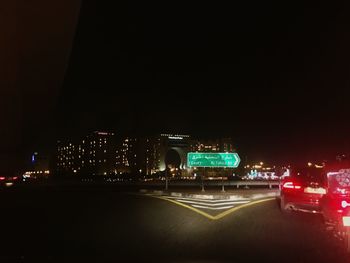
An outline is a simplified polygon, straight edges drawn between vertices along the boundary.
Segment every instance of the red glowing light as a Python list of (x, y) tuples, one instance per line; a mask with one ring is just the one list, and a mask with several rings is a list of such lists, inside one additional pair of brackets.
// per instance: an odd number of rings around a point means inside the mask
[(283, 188), (288, 189), (301, 189), (301, 185), (299, 185), (295, 183), (292, 181), (288, 181), (283, 184)]
[(347, 216), (342, 218), (343, 220), (343, 226), (350, 226), (350, 217)]

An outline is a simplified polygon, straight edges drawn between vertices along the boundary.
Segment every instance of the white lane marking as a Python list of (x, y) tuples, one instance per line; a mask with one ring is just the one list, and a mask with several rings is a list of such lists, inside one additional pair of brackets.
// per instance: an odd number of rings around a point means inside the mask
[(180, 200), (176, 199), (176, 201), (184, 203), (195, 204), (211, 206), (229, 205), (238, 204), (242, 204), (250, 202), (248, 201), (232, 201), (228, 202), (214, 203), (199, 202), (193, 201), (184, 200)]
[(245, 198), (229, 199), (222, 199), (210, 200), (194, 198), (181, 198), (169, 196), (163, 196), (163, 197), (171, 199), (182, 200), (197, 201), (213, 203), (224, 202), (242, 201), (250, 201), (250, 199)]
[(192, 205), (193, 207), (200, 208), (208, 209), (213, 210), (217, 210), (228, 209), (234, 207), (234, 206), (217, 207), (212, 207), (197, 205)]

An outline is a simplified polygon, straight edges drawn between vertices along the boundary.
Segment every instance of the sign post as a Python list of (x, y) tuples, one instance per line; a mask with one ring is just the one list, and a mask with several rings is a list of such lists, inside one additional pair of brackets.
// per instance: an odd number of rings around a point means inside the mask
[(205, 192), (204, 185), (204, 180), (205, 172), (205, 168), (204, 166), (203, 173), (201, 176), (201, 191), (204, 192)]
[(225, 192), (224, 184), (224, 180), (222, 175), (222, 188), (221, 192)]
[(240, 159), (237, 153), (218, 153), (196, 152), (189, 152), (187, 155), (187, 165), (190, 167), (210, 167), (214, 168), (215, 167), (217, 168), (222, 167), (235, 168), (239, 167)]
[[(204, 173), (201, 177), (202, 178), (201, 183), (203, 193), (204, 191), (204, 184), (203, 179), (205, 172), (206, 167), (219, 168), (235, 168), (239, 167), (240, 159), (237, 153), (219, 153), (197, 152), (189, 152), (187, 155), (187, 166), (190, 167), (203, 167)], [(224, 181), (222, 177), (222, 192), (225, 192), (224, 185)]]

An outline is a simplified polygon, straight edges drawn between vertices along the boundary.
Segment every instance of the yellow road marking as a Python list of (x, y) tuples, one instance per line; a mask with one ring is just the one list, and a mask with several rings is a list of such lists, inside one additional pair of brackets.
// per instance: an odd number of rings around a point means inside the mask
[(145, 195), (147, 196), (171, 202), (177, 205), (184, 207), (193, 211), (211, 220), (217, 220), (222, 218), (230, 214), (239, 210), (240, 209), (250, 206), (260, 203), (268, 201), (275, 200), (275, 198), (271, 198), (263, 199), (255, 201), (250, 202), (246, 204), (241, 205), (237, 207), (234, 207), (219, 214), (215, 216), (213, 216), (207, 213), (193, 207), (174, 200), (164, 197), (149, 195)]
[(151, 196), (150, 194), (150, 197), (152, 197), (168, 201), (180, 206), (187, 208), (195, 212), (204, 216), (209, 219), (214, 220), (215, 220), (215, 217), (211, 215), (200, 210), (185, 204), (179, 202), (174, 200), (168, 199), (163, 197), (155, 196)]
[(275, 198), (266, 198), (268, 199), (263, 199), (255, 201), (250, 202), (246, 204), (241, 205), (237, 207), (234, 207), (224, 212), (217, 215), (216, 215), (214, 220), (217, 220), (222, 218), (240, 209), (254, 205), (260, 203), (268, 201), (275, 200)]

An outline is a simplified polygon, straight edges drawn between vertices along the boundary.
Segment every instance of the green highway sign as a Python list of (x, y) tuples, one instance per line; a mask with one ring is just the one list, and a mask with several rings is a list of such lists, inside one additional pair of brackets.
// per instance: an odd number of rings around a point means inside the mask
[(238, 167), (239, 163), (240, 163), (240, 159), (237, 153), (217, 153), (197, 152), (189, 152), (187, 155), (187, 165), (190, 167), (223, 167), (234, 168)]

